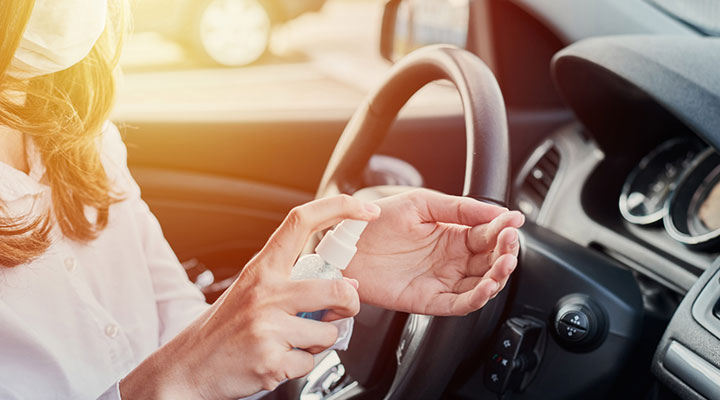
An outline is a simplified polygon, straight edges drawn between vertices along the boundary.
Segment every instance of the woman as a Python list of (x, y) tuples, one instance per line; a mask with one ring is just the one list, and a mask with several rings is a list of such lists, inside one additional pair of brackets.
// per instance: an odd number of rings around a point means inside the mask
[[(421, 190), (369, 203), (341, 195), (296, 207), (223, 296), (211, 306), (204, 303), (201, 293), (189, 282), (127, 169), (124, 146), (116, 128), (107, 121), (114, 93), (113, 79), (118, 41), (112, 22), (122, 21), (122, 6), (101, 0), (7, 0), (0, 7), (0, 217), (0, 398), (236, 398), (275, 388), (280, 382), (307, 374), (313, 366), (313, 355), (336, 343), (338, 329), (327, 321), (356, 315), (362, 302), (400, 311), (440, 315), (463, 315), (480, 308), (504, 286), (517, 261), (517, 228), (523, 224), (522, 214), (475, 201)], [(345, 272), (345, 281), (289, 281), (290, 269), (311, 234), (348, 218), (371, 221), (358, 245), (358, 253)], [(332, 309), (323, 322), (297, 318), (296, 312)]]

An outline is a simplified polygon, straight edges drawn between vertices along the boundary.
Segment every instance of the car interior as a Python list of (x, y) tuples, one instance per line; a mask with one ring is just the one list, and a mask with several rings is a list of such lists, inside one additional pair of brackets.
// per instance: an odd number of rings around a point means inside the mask
[[(192, 113), (122, 111), (113, 116), (124, 132), (130, 168), (166, 236), (190, 276), (212, 303), (222, 293), (293, 207), (321, 196), (343, 193), (374, 199), (418, 186), (506, 205), (522, 211), (528, 219), (521, 231), (519, 265), (507, 287), (483, 309), (463, 317), (436, 317), (392, 312), (363, 305), (348, 351), (329, 354), (306, 378), (286, 383), (270, 396), (280, 399), (675, 399), (720, 399), (720, 72), (720, 11), (712, 1), (622, 0), (473, 0), (445, 2), (390, 0), (381, 3), (377, 50), (387, 61), (388, 71), (360, 103), (340, 109), (250, 115), (242, 110), (221, 115), (201, 108)], [(458, 8), (441, 19), (443, 5)]]

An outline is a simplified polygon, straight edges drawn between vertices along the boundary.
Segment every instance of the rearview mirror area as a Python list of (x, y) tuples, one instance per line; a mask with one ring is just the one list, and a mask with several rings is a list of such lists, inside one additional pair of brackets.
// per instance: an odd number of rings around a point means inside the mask
[(450, 44), (462, 48), (468, 48), (470, 12), (471, 0), (388, 0), (385, 5), (381, 30), (380, 51), (382, 56), (386, 59), (393, 62), (416, 49), (430, 44)]

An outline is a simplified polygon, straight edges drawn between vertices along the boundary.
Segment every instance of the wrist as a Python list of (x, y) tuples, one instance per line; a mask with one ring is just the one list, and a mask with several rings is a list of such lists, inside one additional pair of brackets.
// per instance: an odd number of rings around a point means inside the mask
[(374, 298), (373, 294), (372, 281), (364, 281), (360, 279), (360, 276), (352, 274), (348, 274), (343, 271), (343, 277), (347, 280), (352, 280), (356, 281), (356, 284), (351, 283), (357, 291), (359, 297), (360, 303), (365, 304), (376, 306), (378, 305)]
[(182, 363), (176, 362), (167, 362), (164, 357), (167, 350), (165, 346), (144, 361), (119, 382), (119, 389), (122, 400), (143, 399), (170, 399), (196, 397), (192, 392), (193, 388), (188, 382), (186, 375), (179, 367)]

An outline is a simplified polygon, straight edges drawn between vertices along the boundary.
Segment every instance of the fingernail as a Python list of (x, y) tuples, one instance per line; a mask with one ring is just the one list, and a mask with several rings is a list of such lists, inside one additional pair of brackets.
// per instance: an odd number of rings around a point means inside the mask
[(516, 238), (515, 240), (511, 242), (510, 247), (513, 250), (517, 248), (518, 246), (518, 241)]
[(491, 283), (492, 291), (493, 293), (498, 291), (499, 287), (499, 283), (497, 281), (493, 280), (492, 281), (492, 285)]
[(381, 211), (381, 208), (377, 205), (373, 203), (366, 203), (365, 206), (366, 211), (374, 215), (379, 215)]
[(355, 279), (344, 277), (345, 280), (349, 283), (357, 290), (359, 287), (359, 281)]

